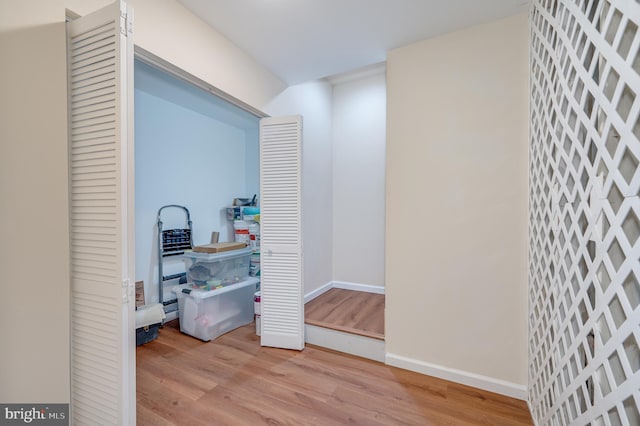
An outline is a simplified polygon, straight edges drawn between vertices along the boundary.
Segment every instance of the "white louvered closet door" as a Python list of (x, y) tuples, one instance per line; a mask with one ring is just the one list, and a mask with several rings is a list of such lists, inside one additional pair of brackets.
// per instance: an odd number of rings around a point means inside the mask
[(134, 261), (133, 256), (133, 124), (132, 120), (133, 72), (132, 13), (122, 1), (69, 23), (67, 29), (69, 88), (69, 154), (71, 257), (71, 419), (73, 424), (135, 424), (135, 334), (133, 294)]
[(261, 256), (262, 328), (261, 345), (300, 350), (304, 348), (304, 314), (302, 272), (301, 183), (302, 127), (302, 116), (296, 116), (264, 118), (260, 123)]

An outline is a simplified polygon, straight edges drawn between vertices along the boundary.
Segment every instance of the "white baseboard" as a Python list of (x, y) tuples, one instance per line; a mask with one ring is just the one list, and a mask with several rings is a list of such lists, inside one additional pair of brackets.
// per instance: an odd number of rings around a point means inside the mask
[(363, 284), (354, 283), (339, 281), (331, 281), (316, 289), (308, 293), (304, 297), (304, 302), (305, 304), (309, 302), (323, 294), (333, 288), (336, 288), (350, 290), (365, 292), (379, 294), (385, 294), (385, 287)]
[(339, 281), (332, 281), (333, 288), (336, 288), (350, 290), (365, 292), (379, 294), (385, 294), (385, 286), (377, 286), (365, 284), (354, 283)]
[(514, 398), (527, 401), (527, 390), (526, 386), (468, 372), (428, 363), (413, 359), (393, 354), (387, 353), (385, 363), (389, 365), (431, 376), (481, 389)]
[(329, 282), (315, 290), (309, 293), (304, 296), (304, 302), (305, 304), (318, 297), (333, 288), (333, 282)]
[(385, 362), (385, 342), (381, 340), (339, 331), (307, 324), (305, 324), (305, 340), (307, 343), (350, 354), (380, 362)]

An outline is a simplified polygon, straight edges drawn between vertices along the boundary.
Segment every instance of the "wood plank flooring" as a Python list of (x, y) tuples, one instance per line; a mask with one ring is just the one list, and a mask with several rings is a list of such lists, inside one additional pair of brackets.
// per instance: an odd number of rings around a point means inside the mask
[(525, 402), (437, 379), (356, 357), (309, 345), (302, 352), (260, 347), (254, 324), (242, 327), (206, 343), (180, 333), (177, 321), (170, 321), (160, 331), (158, 339), (137, 348), (137, 425), (373, 425), (531, 425), (531, 419)]
[(373, 338), (384, 340), (384, 317), (385, 295), (333, 288), (305, 305), (305, 323)]

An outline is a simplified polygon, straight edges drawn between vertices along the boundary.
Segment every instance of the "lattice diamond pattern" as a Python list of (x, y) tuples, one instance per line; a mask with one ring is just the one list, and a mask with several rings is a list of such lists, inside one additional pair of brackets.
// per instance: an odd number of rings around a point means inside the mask
[(534, 418), (539, 425), (640, 425), (640, 183), (640, 0), (534, 0), (531, 15), (530, 100), (530, 179), (529, 350), (529, 397)]

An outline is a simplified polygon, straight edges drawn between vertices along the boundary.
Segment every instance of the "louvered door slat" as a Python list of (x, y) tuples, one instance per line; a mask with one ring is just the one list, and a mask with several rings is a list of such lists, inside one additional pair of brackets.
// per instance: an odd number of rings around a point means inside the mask
[(262, 119), (260, 127), (261, 176), (261, 237), (262, 345), (296, 349), (302, 349), (304, 345), (304, 315), (302, 278), (301, 189), (301, 141), (302, 121), (300, 116), (292, 116)]
[(86, 80), (97, 76), (111, 74), (116, 71), (113, 63), (105, 62), (101, 63), (95, 64), (89, 67), (79, 68), (71, 72), (71, 83), (75, 84), (77, 83), (81, 83)]
[(107, 95), (95, 97), (90, 98), (81, 100), (71, 100), (71, 108), (74, 113), (79, 109), (84, 109), (91, 110), (91, 108), (102, 108), (108, 102), (113, 100), (112, 94), (107, 94)]
[(129, 186), (132, 182), (126, 161), (131, 149), (128, 142), (130, 101), (128, 95), (131, 76), (132, 42), (130, 28), (126, 22), (132, 18), (124, 2), (118, 2), (68, 24), (69, 88), (69, 169), (71, 256), (71, 416), (74, 424), (126, 424), (135, 419), (135, 398), (131, 399), (134, 356), (133, 304), (129, 302), (129, 280), (133, 275), (130, 242), (126, 235), (133, 232), (129, 215)]

